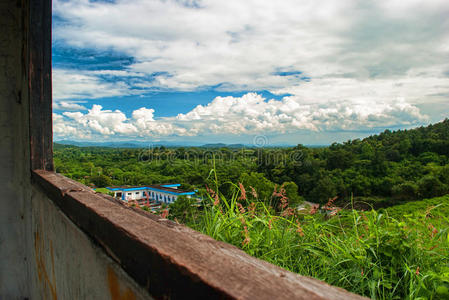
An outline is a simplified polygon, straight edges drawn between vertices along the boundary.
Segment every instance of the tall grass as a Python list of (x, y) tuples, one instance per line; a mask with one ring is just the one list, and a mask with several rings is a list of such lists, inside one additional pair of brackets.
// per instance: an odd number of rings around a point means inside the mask
[(243, 186), (234, 185), (233, 197), (227, 198), (220, 194), (217, 189), (210, 189), (203, 212), (195, 218), (188, 220), (187, 225), (216, 239), (230, 243), (241, 248), (249, 254), (270, 262), (293, 272), (317, 278), (355, 293), (377, 299), (449, 299), (449, 217), (440, 211), (449, 207), (449, 197), (444, 198), (445, 202), (436, 207), (397, 218), (390, 216), (387, 212), (344, 210), (327, 219), (326, 215), (318, 212), (310, 211), (301, 214), (284, 204), (281, 212), (257, 199), (249, 200)]

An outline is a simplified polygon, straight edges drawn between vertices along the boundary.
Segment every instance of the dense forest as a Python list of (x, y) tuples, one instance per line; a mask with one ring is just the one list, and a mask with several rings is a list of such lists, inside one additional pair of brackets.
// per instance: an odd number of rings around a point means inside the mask
[(357, 203), (364, 203), (377, 207), (385, 207), (408, 201), (444, 195), (449, 192), (449, 119), (436, 124), (409, 130), (387, 131), (361, 140), (357, 139), (320, 148), (311, 148), (300, 145), (288, 148), (255, 148), (162, 147), (149, 147), (145, 149), (132, 149), (97, 147), (82, 147), (54, 144), (54, 156), (56, 171), (91, 186), (102, 187), (110, 185), (140, 185), (169, 182), (181, 183), (185, 189), (198, 189), (203, 192), (205, 187), (212, 184), (212, 178), (208, 175), (215, 164), (220, 192), (227, 196), (232, 194), (232, 183), (241, 182), (247, 189), (254, 188), (258, 192), (261, 199), (269, 199), (276, 185), (284, 185), (291, 202), (299, 202), (304, 199), (312, 202), (325, 203), (329, 198), (338, 197), (337, 203), (345, 205), (353, 195)]

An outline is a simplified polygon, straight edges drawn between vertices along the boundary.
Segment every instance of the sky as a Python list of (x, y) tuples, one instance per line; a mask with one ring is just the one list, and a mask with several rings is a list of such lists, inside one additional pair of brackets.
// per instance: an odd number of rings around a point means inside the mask
[(255, 143), (262, 138), (267, 145), (322, 145), (363, 137), (390, 129), (406, 129), (437, 122), (449, 117), (449, 0), (363, 0), (284, 0), (280, 1), (232, 0), (130, 0), (120, 1), (53, 0), (53, 131), (55, 140), (92, 141), (141, 141), (150, 143), (164, 141), (190, 143)]

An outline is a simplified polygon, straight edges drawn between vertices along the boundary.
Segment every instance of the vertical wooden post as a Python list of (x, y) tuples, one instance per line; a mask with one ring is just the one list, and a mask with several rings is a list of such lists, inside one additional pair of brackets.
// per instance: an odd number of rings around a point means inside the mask
[(29, 75), (30, 119), (30, 144), (31, 166), (31, 170), (40, 169), (50, 171), (54, 171), (53, 160), (52, 110), (52, 91), (51, 56), (51, 18), (52, 20), (51, 0), (29, 0), (29, 37), (28, 41), (29, 49), (28, 57)]

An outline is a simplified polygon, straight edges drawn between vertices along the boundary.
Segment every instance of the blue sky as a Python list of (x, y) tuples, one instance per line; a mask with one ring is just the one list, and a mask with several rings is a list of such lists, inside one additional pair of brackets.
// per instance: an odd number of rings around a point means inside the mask
[(54, 140), (103, 141), (173, 141), (197, 143), (218, 142), (251, 144), (256, 136), (265, 136), (270, 144), (324, 144), (362, 137), (387, 129), (409, 128), (439, 121), (449, 116), (449, 3), (443, 0), (415, 1), (384, 0), (370, 1), (347, 0), (343, 1), (267, 1), (135, 0), (119, 1), (53, 0), (53, 60)]

